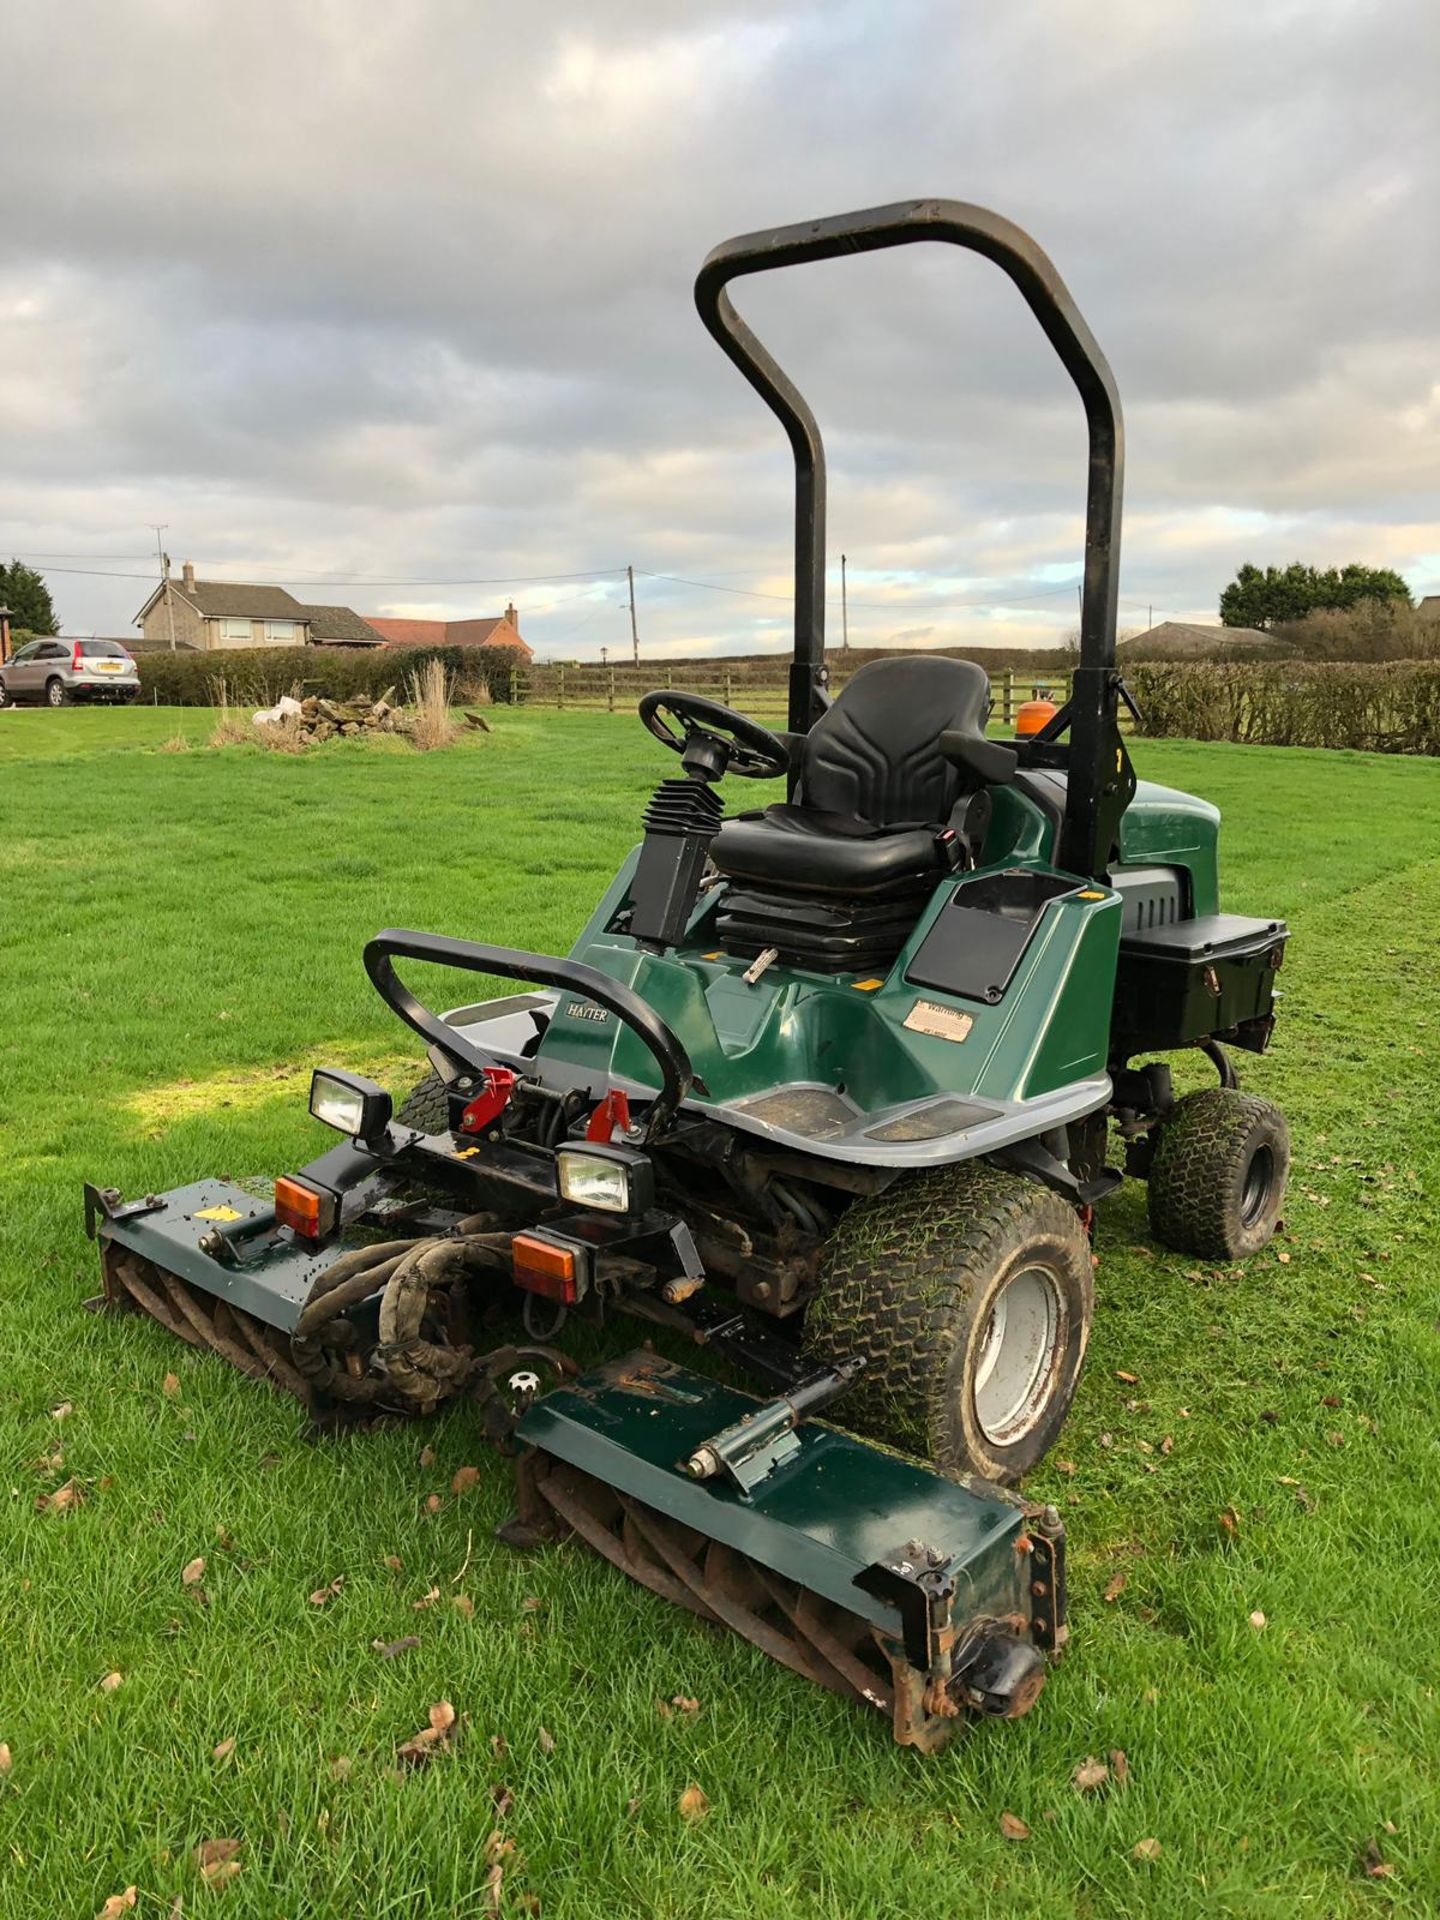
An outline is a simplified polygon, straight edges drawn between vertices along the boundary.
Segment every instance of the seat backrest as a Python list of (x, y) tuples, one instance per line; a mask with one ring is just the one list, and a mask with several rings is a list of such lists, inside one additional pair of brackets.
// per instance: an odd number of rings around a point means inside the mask
[(804, 739), (797, 799), (807, 806), (855, 816), (877, 827), (907, 822), (944, 823), (968, 778), (940, 754), (939, 734), (948, 729), (983, 737), (991, 697), (988, 674), (974, 662), (940, 656), (876, 660), (858, 670)]

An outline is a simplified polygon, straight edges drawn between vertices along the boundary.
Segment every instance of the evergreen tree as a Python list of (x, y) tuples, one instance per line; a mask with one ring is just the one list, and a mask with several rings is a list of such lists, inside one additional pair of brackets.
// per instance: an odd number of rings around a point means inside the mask
[(42, 574), (14, 559), (9, 567), (0, 564), (0, 605), (8, 606), (12, 633), (25, 632), (37, 635), (55, 635), (60, 628), (48, 588)]

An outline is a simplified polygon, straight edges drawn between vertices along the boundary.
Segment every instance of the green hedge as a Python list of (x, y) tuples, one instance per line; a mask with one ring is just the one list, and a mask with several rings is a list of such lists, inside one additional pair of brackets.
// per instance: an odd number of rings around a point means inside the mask
[(247, 707), (269, 706), (298, 685), (304, 693), (339, 699), (378, 696), (393, 686), (403, 699), (406, 679), (431, 660), (440, 660), (453, 678), (460, 699), (473, 698), (482, 686), (497, 703), (511, 699), (511, 670), (525, 667), (525, 655), (508, 647), (473, 648), (449, 646), (425, 648), (240, 648), (211, 652), (144, 653), (136, 656), (144, 700), (162, 705), (213, 706), (220, 704), (222, 692), (232, 705)]
[(1281, 662), (1245, 664), (1202, 662), (1136, 664), (1126, 677), (1144, 716), (1144, 734), (1271, 745), (1340, 748), (1422, 755), (1440, 755), (1440, 661), (1409, 661), (1379, 664)]

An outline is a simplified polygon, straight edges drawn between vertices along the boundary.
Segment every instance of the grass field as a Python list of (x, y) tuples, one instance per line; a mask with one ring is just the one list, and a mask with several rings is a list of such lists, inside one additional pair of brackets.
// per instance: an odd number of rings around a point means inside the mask
[[(842, 1917), (1421, 1916), (1440, 1911), (1440, 1393), (1439, 1121), (1440, 765), (1374, 757), (1140, 743), (1140, 772), (1209, 795), (1225, 808), (1225, 905), (1287, 915), (1294, 929), (1280, 1039), (1247, 1080), (1289, 1110), (1298, 1152), (1284, 1239), (1245, 1271), (1214, 1271), (1149, 1246), (1138, 1188), (1101, 1213), (1096, 1333), (1072, 1425), (1029, 1489), (1060, 1504), (1071, 1532), (1073, 1650), (1026, 1721), (977, 1728), (934, 1762), (892, 1748), (885, 1729), (567, 1549), (523, 1559), (489, 1537), (508, 1509), (506, 1466), (479, 1454), (469, 1418), (307, 1446), (293, 1407), (139, 1322), (83, 1314), (98, 1277), (79, 1222), (83, 1177), (142, 1193), (213, 1172), (283, 1171), (320, 1150), (303, 1098), (311, 1062), (348, 1063), (405, 1087), (415, 1055), (364, 980), (358, 952), (372, 930), (394, 923), (562, 952), (627, 844), (664, 757), (624, 718), (497, 710), (494, 733), (436, 755), (336, 744), (305, 757), (158, 749), (181, 728), (203, 739), (206, 713), (0, 713), (0, 1134), (0, 1422), (7, 1479), (0, 1558), (0, 1916), (87, 1916), (132, 1883), (143, 1915), (320, 1916), (480, 1915), (489, 1835), (508, 1835), (502, 1912), (718, 1920)], [(397, 1778), (394, 1752), (443, 1697), (463, 1716), (453, 1753)], [(1079, 1761), (1122, 1748), (1129, 1784), (1082, 1796), (1070, 1782)], [(204, 1888), (190, 1850), (217, 1837), (242, 1841), (232, 1883)], [(72, 1478), (86, 1498), (74, 1511), (36, 1511), (36, 1498)], [(687, 1824), (677, 1802), (692, 1782), (709, 1798), (708, 1816)], [(456, 1497), (450, 1476), (475, 1462), (481, 1485)], [(694, 1717), (657, 1711), (677, 1693), (700, 1701)], [(205, 1605), (180, 1576), (201, 1555)], [(419, 1646), (390, 1659), (373, 1649), (414, 1633)], [(1028, 1840), (1002, 1837), (1004, 1811), (1029, 1825)]]

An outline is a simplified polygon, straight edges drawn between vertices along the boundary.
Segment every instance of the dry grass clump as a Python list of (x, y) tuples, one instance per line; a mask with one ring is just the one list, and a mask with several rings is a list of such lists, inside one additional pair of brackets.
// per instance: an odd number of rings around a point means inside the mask
[(211, 747), (219, 747), (252, 741), (260, 731), (247, 715), (231, 708), (227, 683), (222, 676), (216, 683), (216, 703), (219, 718), (207, 741)]
[(411, 736), (418, 751), (430, 751), (452, 744), (460, 730), (450, 715), (451, 685), (443, 664), (438, 660), (431, 660), (417, 673), (409, 676), (408, 686), (414, 717)]
[(188, 736), (182, 731), (178, 731), (159, 745), (159, 751), (166, 753), (178, 753), (190, 751), (192, 744)]

